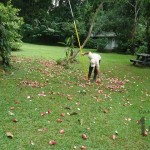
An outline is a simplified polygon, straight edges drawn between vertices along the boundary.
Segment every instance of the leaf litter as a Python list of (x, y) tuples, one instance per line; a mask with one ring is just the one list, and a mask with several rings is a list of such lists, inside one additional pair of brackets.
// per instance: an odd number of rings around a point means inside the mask
[[(57, 65), (54, 61), (50, 61), (36, 60), (36, 64), (37, 63), (41, 65), (41, 67), (34, 67), (28, 66), (28, 73), (36, 72), (37, 73), (41, 75), (41, 79), (39, 80), (29, 79), (25, 78), (21, 78), (22, 81), (20, 81), (19, 85), (22, 86), (34, 88), (43, 88), (43, 91), (37, 94), (40, 97), (48, 97), (48, 95), (50, 95), (66, 97), (68, 101), (72, 101), (77, 100), (77, 96), (67, 92), (71, 91), (72, 88), (76, 87), (77, 89), (77, 93), (79, 93), (80, 97), (88, 95), (91, 95), (92, 98), (97, 100), (97, 102), (101, 101), (100, 98), (104, 101), (110, 99), (108, 100), (112, 100), (111, 95), (112, 94), (106, 91), (108, 90), (111, 92), (126, 92), (125, 86), (127, 82), (130, 82), (126, 79), (122, 80), (117, 78), (108, 78), (103, 76), (100, 82), (101, 83), (91, 83), (86, 81), (82, 75), (82, 72), (78, 69), (75, 71), (69, 71), (66, 75), (66, 70), (61, 66)], [(70, 116), (74, 115), (78, 115), (78, 112), (75, 111), (71, 112), (64, 112), (58, 115), (58, 119), (55, 120), (59, 123), (60, 123), (64, 121), (63, 119), (59, 117), (65, 117), (65, 114), (69, 114)], [(67, 91), (57, 91), (53, 90), (53, 83), (57, 83), (59, 88), (66, 87), (68, 88)], [(20, 63), (25, 62), (32, 63), (31, 59), (17, 59), (16, 57), (15, 63)], [(49, 111), (39, 113), (42, 117), (46, 115), (47, 114), (51, 114), (51, 110), (47, 110)], [(53, 140), (50, 140), (49, 143), (51, 145), (55, 145), (57, 141)], [(48, 88), (46, 87), (51, 87), (52, 91), (51, 89), (48, 93), (44, 90), (44, 88)], [(73, 104), (69, 106), (64, 107), (65, 109), (72, 110), (72, 106)], [(81, 126), (83, 125), (83, 119), (79, 119), (78, 121)], [(106, 108), (102, 110), (104, 113), (108, 113), (109, 109)], [(87, 139), (87, 135), (86, 134), (82, 134), (82, 139)], [(27, 95), (27, 99), (29, 99), (33, 98), (33, 94), (32, 96)], [(38, 129), (38, 131), (45, 131), (45, 128), (40, 128), (42, 129)], [(116, 135), (112, 135), (112, 140), (116, 139)], [(61, 129), (59, 132), (63, 134), (65, 130)], [(14, 136), (10, 133), (6, 135), (12, 137)], [(81, 105), (79, 104), (81, 103), (77, 102), (73, 105)], [(82, 145), (81, 149), (86, 149), (86, 147)], [(71, 77), (75, 77), (73, 81), (72, 82)], [(9, 112), (10, 115), (13, 115), (13, 113)], [(34, 145), (32, 141), (30, 145)], [(77, 107), (78, 111), (81, 109)], [(128, 117), (128, 121), (130, 121), (129, 119)], [(67, 78), (68, 80), (65, 79)]]

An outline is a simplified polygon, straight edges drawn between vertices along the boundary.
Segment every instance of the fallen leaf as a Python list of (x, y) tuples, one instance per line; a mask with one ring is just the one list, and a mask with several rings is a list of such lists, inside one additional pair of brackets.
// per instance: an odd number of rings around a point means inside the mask
[(118, 131), (116, 129), (115, 134), (118, 135)]
[(15, 114), (13, 112), (9, 111), (8, 110), (9, 115), (13, 116)]
[(34, 145), (36, 144), (32, 141), (30, 141), (31, 146), (32, 145)]
[(10, 110), (14, 110), (16, 108), (14, 107), (10, 107)]
[(77, 149), (76, 145), (75, 147), (74, 145), (73, 149)]
[(71, 100), (72, 100), (72, 97), (69, 97), (66, 99)]
[(6, 135), (7, 137), (12, 138), (14, 137), (12, 133), (11, 132), (7, 132)]

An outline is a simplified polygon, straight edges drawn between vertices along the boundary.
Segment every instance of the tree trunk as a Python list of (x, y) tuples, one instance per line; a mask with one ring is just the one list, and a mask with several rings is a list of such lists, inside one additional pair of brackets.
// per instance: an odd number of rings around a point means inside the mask
[(10, 66), (9, 59), (8, 57), (7, 59), (4, 53), (5, 52), (1, 52), (2, 64), (4, 66), (10, 67), (8, 66)]
[[(92, 19), (91, 25), (89, 29), (88, 34), (86, 38), (81, 47), (81, 49), (83, 49), (89, 39), (93, 29), (96, 18), (98, 13), (101, 9), (103, 5), (103, 0), (98, 6), (94, 15)], [(69, 61), (73, 59), (75, 59), (75, 58), (78, 54), (80, 51), (81, 50), (76, 50), (78, 51), (75, 51), (73, 55), (69, 58)]]
[(147, 22), (146, 33), (147, 45), (147, 49), (148, 49), (147, 53), (150, 54), (150, 18), (148, 18)]

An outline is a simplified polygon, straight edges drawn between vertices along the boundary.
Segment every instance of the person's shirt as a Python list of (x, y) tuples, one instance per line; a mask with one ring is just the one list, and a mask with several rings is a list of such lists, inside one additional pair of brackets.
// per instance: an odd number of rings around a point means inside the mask
[(90, 60), (93, 59), (99, 61), (101, 60), (101, 56), (100, 55), (95, 53), (90, 52), (88, 53), (88, 57)]
[(95, 65), (98, 69), (99, 67), (99, 61), (101, 60), (101, 56), (98, 54), (89, 52), (88, 55), (89, 60), (90, 58), (90, 63), (91, 67), (95, 67)]

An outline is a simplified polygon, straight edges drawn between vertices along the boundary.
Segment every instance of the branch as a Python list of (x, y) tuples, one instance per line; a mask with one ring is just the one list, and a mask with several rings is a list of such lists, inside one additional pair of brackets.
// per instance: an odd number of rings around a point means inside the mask
[(133, 4), (128, 1), (125, 1), (129, 4), (134, 8), (136, 7), (133, 5)]
[(85, 46), (90, 37), (91, 33), (93, 29), (94, 24), (98, 13), (102, 7), (103, 5), (103, 1), (102, 1), (96, 10), (96, 11), (92, 20), (91, 24), (87, 37), (83, 43), (81, 47), (82, 48)]
[[(91, 25), (89, 29), (88, 34), (86, 38), (81, 47), (81, 49), (83, 49), (90, 37), (91, 33), (93, 29), (94, 24), (98, 13), (102, 7), (103, 5), (103, 1), (99, 4), (98, 8), (97, 8), (91, 23)], [(78, 50), (75, 52), (74, 53), (69, 59), (70, 60), (75, 58), (80, 51), (81, 50)]]

